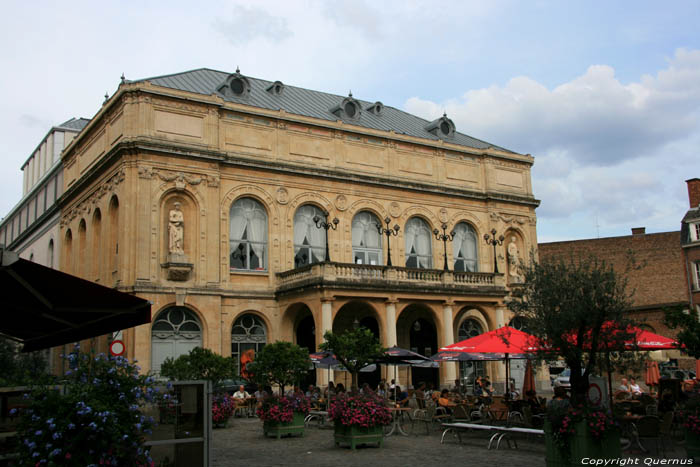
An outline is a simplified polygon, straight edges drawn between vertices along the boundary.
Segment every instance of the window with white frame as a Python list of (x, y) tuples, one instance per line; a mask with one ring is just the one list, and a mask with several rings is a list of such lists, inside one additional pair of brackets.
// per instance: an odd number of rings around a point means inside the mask
[(312, 205), (304, 205), (299, 208), (295, 214), (294, 219), (294, 238), (295, 260), (295, 267), (300, 267), (309, 264), (320, 262), (325, 259), (325, 233), (324, 229), (318, 228), (313, 218), (317, 216), (322, 219), (326, 220), (323, 212), (318, 208)]
[(230, 212), (230, 268), (240, 270), (265, 270), (267, 265), (267, 254), (268, 222), (267, 214), (262, 204), (251, 198), (241, 198), (232, 205)]
[(693, 263), (693, 280), (695, 287), (696, 291), (700, 289), (700, 261)]
[(419, 218), (415, 217), (410, 219), (406, 222), (405, 237), (406, 267), (415, 268), (432, 268), (432, 254), (431, 250), (432, 234), (426, 222)]
[(353, 258), (354, 264), (361, 264), (380, 265), (382, 262), (382, 252), (381, 235), (379, 234), (377, 226), (381, 226), (379, 219), (370, 212), (364, 211), (359, 213), (353, 218), (352, 225), (352, 238)]
[(477, 235), (473, 228), (465, 222), (461, 222), (455, 226), (454, 230), (455, 234), (453, 242), (454, 271), (463, 272), (474, 272), (478, 271), (477, 252)]
[(700, 222), (694, 222), (696, 223), (691, 223), (689, 224), (690, 238), (691, 241), (700, 241)]

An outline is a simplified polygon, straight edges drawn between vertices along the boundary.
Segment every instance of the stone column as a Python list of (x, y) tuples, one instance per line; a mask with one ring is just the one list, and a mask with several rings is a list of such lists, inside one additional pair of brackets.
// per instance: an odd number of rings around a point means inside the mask
[[(454, 302), (448, 301), (443, 304), (443, 329), (444, 341), (443, 346), (449, 345), (455, 342), (454, 340), (453, 323), (453, 308)], [(444, 376), (443, 380), (445, 385), (449, 386), (453, 385), (457, 376), (456, 362), (443, 362)]]
[(390, 299), (385, 302), (385, 315), (386, 329), (385, 338), (386, 346), (388, 347), (397, 346), (396, 323), (396, 306), (397, 300)]
[[(505, 370), (505, 364), (502, 360), (494, 363), (496, 376), (492, 380), (493, 386), (494, 384), (494, 389), (498, 391), (498, 393), (503, 394), (506, 382), (505, 379), (506, 375)], [(502, 327), (506, 325), (505, 320), (505, 308), (502, 304), (496, 305), (496, 327), (498, 328)]]
[[(323, 342), (323, 335), (328, 331), (332, 331), (332, 303), (335, 299), (331, 297), (323, 297), (321, 300), (321, 321), (320, 326), (316, 329), (320, 329), (320, 340), (317, 342)], [(326, 369), (317, 369), (317, 385), (320, 387), (327, 387), (329, 380), (328, 376), (330, 372)]]

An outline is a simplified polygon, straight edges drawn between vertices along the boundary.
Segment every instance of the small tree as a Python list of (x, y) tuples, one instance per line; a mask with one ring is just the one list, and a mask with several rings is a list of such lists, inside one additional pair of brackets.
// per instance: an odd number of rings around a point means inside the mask
[(25, 353), (20, 353), (20, 346), (14, 342), (4, 337), (0, 336), (0, 366), (3, 370), (0, 373), (0, 386), (16, 386), (33, 385), (51, 382), (54, 378), (49, 374), (48, 369), (47, 361), (43, 353), (40, 351)]
[(269, 384), (275, 384), (279, 385), (280, 391), (280, 396), (284, 395), (284, 386), (298, 383), (309, 370), (311, 363), (308, 352), (303, 348), (295, 344), (288, 342), (277, 341), (262, 348), (257, 354), (254, 361), (248, 365), (253, 374), (253, 378), (255, 382), (262, 385)]
[(588, 389), (588, 378), (601, 356), (601, 349), (606, 352), (625, 349), (624, 342), (631, 337), (625, 330), (630, 323), (626, 313), (631, 303), (626, 292), (626, 281), (618, 276), (610, 265), (593, 257), (576, 261), (572, 258), (567, 262), (560, 259), (539, 264), (532, 260), (530, 266), (524, 269), (525, 283), (513, 293), (513, 298), (508, 304), (510, 310), (525, 320), (528, 331), (546, 343), (548, 349), (542, 350), (542, 357), (551, 358), (553, 354), (562, 356), (571, 370), (570, 377), (573, 403), (585, 403), (585, 395)]
[(700, 359), (700, 321), (698, 321), (698, 313), (696, 309), (686, 310), (679, 306), (665, 310), (664, 323), (670, 328), (678, 331), (676, 339), (683, 346), (683, 351), (695, 359)]
[(161, 366), (160, 374), (165, 377), (174, 380), (206, 380), (210, 381), (215, 385), (225, 379), (231, 378), (233, 374), (233, 360), (229, 357), (224, 357), (215, 353), (208, 349), (196, 347), (187, 354), (179, 356), (176, 360), (170, 357), (165, 359)]
[(357, 390), (358, 372), (364, 367), (374, 362), (382, 356), (386, 349), (382, 347), (378, 340), (370, 330), (363, 327), (353, 330), (348, 330), (339, 334), (335, 334), (328, 330), (324, 335), (325, 342), (321, 344), (320, 349), (328, 351), (332, 351), (337, 359), (351, 374), (351, 387)]

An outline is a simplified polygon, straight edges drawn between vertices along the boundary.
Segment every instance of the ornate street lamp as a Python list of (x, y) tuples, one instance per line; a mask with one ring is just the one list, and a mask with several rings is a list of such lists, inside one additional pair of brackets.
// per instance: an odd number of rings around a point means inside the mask
[(492, 229), (491, 232), (492, 238), (488, 233), (484, 234), (484, 239), (487, 244), (493, 245), (494, 253), (494, 273), (498, 273), (497, 261), (496, 250), (496, 245), (502, 245), (504, 240), (504, 236), (500, 235), (497, 239), (496, 235), (497, 233), (496, 229)]
[(324, 211), (323, 214), (325, 221), (318, 215), (314, 216), (313, 220), (317, 228), (321, 228), (325, 229), (325, 238), (326, 242), (325, 257), (325, 262), (330, 262), (329, 248), (328, 235), (328, 230), (331, 229), (336, 230), (339, 223), (339, 219), (337, 217), (333, 219), (332, 223), (327, 222), (328, 217), (329, 213)]
[(391, 229), (389, 228), (389, 224), (391, 220), (388, 216), (384, 220), (387, 226), (386, 228), (380, 227), (382, 225), (376, 224), (377, 229), (380, 235), (386, 235), (387, 239), (387, 266), (392, 266), (390, 250), (390, 236), (393, 235), (397, 236), (400, 229), (399, 225), (397, 224)]
[(442, 223), (441, 227), (443, 232), (444, 233), (440, 234), (438, 229), (434, 229), (433, 232), (437, 240), (442, 240), (444, 248), (444, 266), (443, 271), (449, 271), (448, 267), (446, 251), (446, 243), (449, 239), (449, 241), (453, 241), (455, 236), (455, 232), (451, 230), (450, 234), (446, 234), (447, 224)]

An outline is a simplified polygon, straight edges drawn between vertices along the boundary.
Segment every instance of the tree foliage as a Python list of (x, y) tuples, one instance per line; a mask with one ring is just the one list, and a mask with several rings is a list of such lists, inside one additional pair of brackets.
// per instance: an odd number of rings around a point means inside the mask
[(370, 330), (364, 327), (357, 328), (359, 329), (350, 330), (337, 334), (327, 331), (324, 335), (325, 342), (320, 345), (321, 350), (332, 351), (335, 357), (352, 375), (352, 388), (357, 388), (358, 374), (362, 368), (382, 357), (386, 349), (382, 347), (378, 340)]
[(224, 357), (215, 353), (208, 349), (196, 347), (187, 354), (182, 355), (175, 359), (169, 357), (162, 364), (160, 374), (165, 377), (174, 380), (206, 380), (210, 381), (215, 385), (224, 380), (232, 377), (234, 369), (233, 360), (229, 357)]
[(697, 310), (693, 309), (684, 311), (683, 307), (676, 307), (665, 310), (664, 323), (670, 328), (678, 331), (676, 339), (680, 344), (684, 346), (683, 350), (689, 355), (696, 359), (700, 359), (700, 323)]
[(0, 367), (2, 370), (0, 373), (0, 387), (5, 386), (20, 386), (31, 385), (49, 382), (54, 378), (48, 373), (47, 360), (42, 352), (38, 351), (26, 353), (21, 353), (19, 345), (12, 341), (4, 337), (0, 336)]
[(547, 348), (541, 352), (543, 357), (551, 359), (553, 354), (562, 356), (571, 370), (572, 398), (577, 402), (585, 403), (585, 394), (588, 388), (588, 377), (600, 362), (601, 355), (625, 348), (624, 344), (631, 336), (625, 331), (631, 323), (626, 312), (630, 306), (630, 298), (626, 291), (626, 280), (618, 275), (609, 264), (594, 257), (575, 260), (571, 258), (567, 261), (560, 259), (537, 264), (533, 259), (524, 272), (525, 281), (522, 287), (513, 292), (513, 298), (508, 304), (510, 310), (524, 319), (529, 332), (545, 342)]
[(278, 385), (280, 389), (280, 396), (284, 395), (284, 387), (290, 385), (300, 382), (309, 370), (311, 363), (307, 350), (295, 344), (288, 342), (277, 341), (277, 342), (264, 346), (257, 354), (254, 361), (247, 366), (252, 370), (254, 382), (262, 385), (273, 384)]

